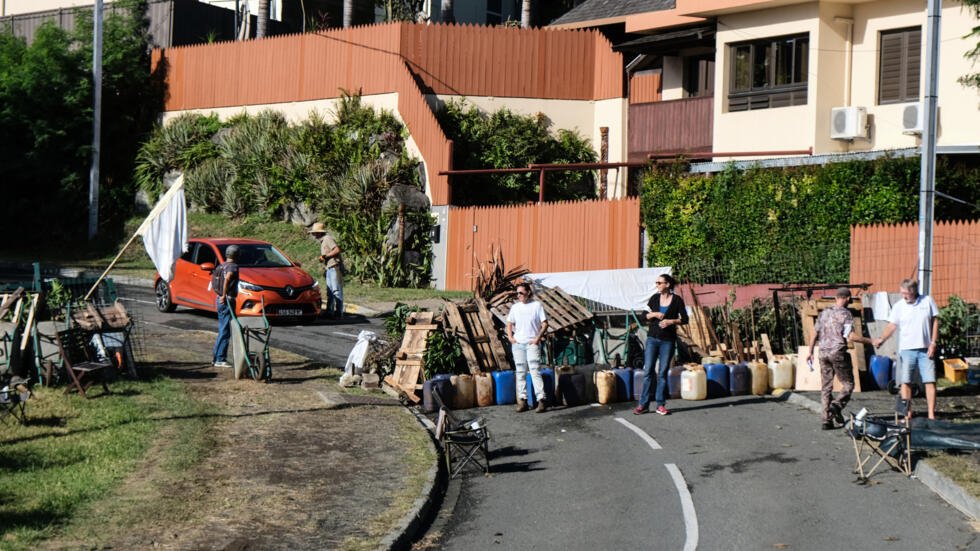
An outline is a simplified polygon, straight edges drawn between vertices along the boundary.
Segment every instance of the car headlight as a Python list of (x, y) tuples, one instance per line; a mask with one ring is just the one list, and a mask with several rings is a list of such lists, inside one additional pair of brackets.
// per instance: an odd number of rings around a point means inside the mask
[(256, 292), (264, 290), (262, 287), (243, 280), (240, 280), (238, 284), (239, 291), (244, 290)]

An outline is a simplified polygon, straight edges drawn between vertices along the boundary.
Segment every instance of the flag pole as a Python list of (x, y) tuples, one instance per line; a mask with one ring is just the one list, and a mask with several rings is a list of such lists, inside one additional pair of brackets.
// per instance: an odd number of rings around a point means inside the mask
[(123, 247), (100, 276), (85, 296), (84, 296), (83, 301), (87, 301), (121, 257), (123, 254), (133, 242), (140, 235), (140, 231), (138, 229)]
[(178, 179), (159, 200), (138, 228), (134, 234), (127, 242), (96, 281), (92, 287), (84, 297), (82, 301), (87, 301), (124, 253), (137, 237), (143, 234), (151, 222), (168, 206), (171, 199), (183, 186), (183, 174)]

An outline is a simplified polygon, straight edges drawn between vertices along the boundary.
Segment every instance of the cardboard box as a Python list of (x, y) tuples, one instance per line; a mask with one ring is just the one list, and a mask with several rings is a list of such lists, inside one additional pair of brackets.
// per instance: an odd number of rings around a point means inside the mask
[(957, 358), (943, 359), (944, 371), (944, 377), (954, 383), (965, 383), (967, 379), (967, 374), (968, 364), (963, 359)]

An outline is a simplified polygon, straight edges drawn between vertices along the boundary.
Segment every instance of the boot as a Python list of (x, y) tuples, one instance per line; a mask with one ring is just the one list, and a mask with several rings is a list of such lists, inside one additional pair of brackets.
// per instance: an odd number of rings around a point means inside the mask
[(543, 399), (542, 399), (538, 401), (537, 406), (535, 410), (536, 413), (542, 413), (546, 411), (547, 411), (547, 405), (545, 400)]
[(524, 412), (528, 411), (528, 405), (526, 399), (521, 398), (517, 400), (517, 404), (516, 411), (520, 413), (520, 412)]

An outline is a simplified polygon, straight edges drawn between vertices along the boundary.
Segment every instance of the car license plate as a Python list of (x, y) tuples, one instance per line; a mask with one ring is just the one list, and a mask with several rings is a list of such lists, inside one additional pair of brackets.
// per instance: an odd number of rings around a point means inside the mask
[(285, 316), (302, 316), (302, 309), (294, 308), (282, 308), (278, 310), (278, 315)]

